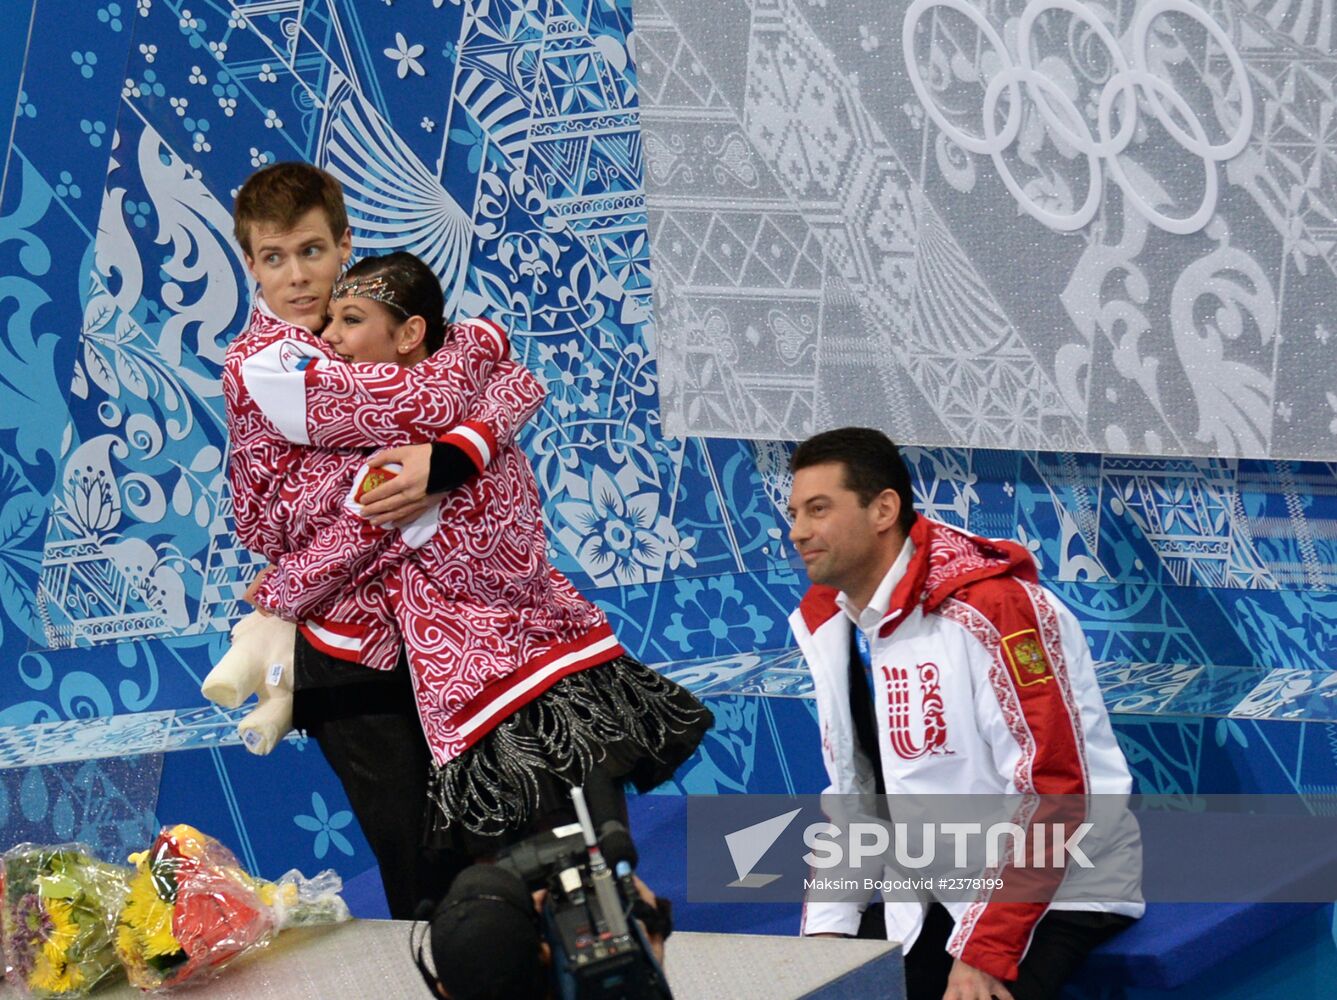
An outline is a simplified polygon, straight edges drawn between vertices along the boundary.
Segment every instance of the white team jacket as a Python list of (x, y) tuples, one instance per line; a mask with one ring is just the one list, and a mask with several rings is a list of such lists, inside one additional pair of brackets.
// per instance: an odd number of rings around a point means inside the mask
[[(1076, 619), (1051, 593), (1038, 585), (1034, 563), (1024, 548), (1012, 542), (986, 540), (921, 516), (910, 533), (915, 548), (904, 577), (892, 592), (888, 613), (870, 637), (880, 744), (886, 794), (1129, 794), (1132, 779), (1112, 731), (1083, 633)], [(872, 794), (872, 769), (856, 745), (849, 706), (850, 618), (837, 606), (835, 589), (812, 586), (789, 621), (814, 678), (823, 755), (833, 795)], [(1048, 907), (1043, 903), (993, 902), (983, 893), (975, 902), (944, 902), (958, 925), (947, 947), (952, 955), (1003, 980), (1015, 979), (1035, 925)], [(857, 900), (805, 904), (802, 933), (855, 933), (870, 893)], [(920, 931), (924, 909), (916, 902), (887, 902), (887, 935), (909, 949)], [(1123, 893), (1115, 903), (1057, 902), (1055, 908), (1101, 910), (1140, 916), (1144, 906)], [(1137, 850), (1135, 825), (1130, 838), (1121, 848)], [(1131, 896), (1138, 899), (1139, 872)]]

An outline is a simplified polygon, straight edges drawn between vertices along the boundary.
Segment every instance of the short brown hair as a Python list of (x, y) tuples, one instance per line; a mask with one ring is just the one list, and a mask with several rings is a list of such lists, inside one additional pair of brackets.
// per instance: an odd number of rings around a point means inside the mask
[(276, 163), (261, 169), (249, 177), (237, 194), (234, 206), (234, 233), (239, 244), (247, 256), (251, 254), (250, 241), (253, 227), (259, 223), (269, 223), (284, 229), (292, 228), (302, 216), (314, 208), (322, 208), (336, 243), (349, 227), (341, 186), (331, 174), (308, 163), (294, 161)]
[(860, 505), (866, 507), (884, 490), (893, 489), (900, 498), (899, 525), (907, 534), (917, 519), (909, 470), (896, 445), (882, 432), (872, 428), (845, 427), (820, 433), (799, 444), (790, 459), (791, 472), (819, 464), (836, 463), (844, 465), (844, 486), (858, 495)]

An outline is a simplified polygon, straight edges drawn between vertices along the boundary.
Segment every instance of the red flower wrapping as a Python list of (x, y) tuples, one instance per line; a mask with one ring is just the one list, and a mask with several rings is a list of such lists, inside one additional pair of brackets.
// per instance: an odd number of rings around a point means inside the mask
[(199, 969), (221, 965), (253, 945), (266, 939), (274, 929), (269, 913), (259, 909), (255, 892), (217, 871), (197, 868), (190, 872), (183, 872), (173, 913), (173, 933), (190, 959), (179, 977), (184, 979)]

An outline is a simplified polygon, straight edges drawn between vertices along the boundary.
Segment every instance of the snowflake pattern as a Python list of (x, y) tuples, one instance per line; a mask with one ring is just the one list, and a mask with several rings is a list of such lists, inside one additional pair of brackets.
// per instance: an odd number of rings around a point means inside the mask
[(111, 2), (97, 9), (97, 17), (99, 22), (108, 26), (113, 32), (121, 32), (123, 25), (121, 4), (116, 2)]
[(312, 815), (298, 814), (293, 817), (294, 823), (300, 828), (316, 835), (313, 845), (313, 852), (316, 859), (324, 859), (332, 845), (343, 854), (351, 857), (354, 853), (353, 846), (341, 831), (349, 826), (353, 820), (353, 814), (346, 809), (330, 814), (323, 796), (317, 792), (311, 794)]
[(384, 55), (396, 63), (396, 70), (398, 78), (402, 80), (408, 77), (410, 73), (420, 76), (425, 76), (425, 71), (422, 65), (418, 60), (423, 54), (425, 50), (423, 45), (419, 44), (410, 45), (402, 32), (396, 32), (396, 47), (384, 49)]
[(580, 345), (574, 338), (557, 345), (543, 344), (538, 345), (539, 366), (538, 374), (559, 414), (564, 420), (579, 412), (594, 413), (599, 403), (599, 389), (604, 380), (604, 372), (597, 366), (587, 361)]
[[(706, 578), (680, 579), (676, 582), (674, 604), (681, 609), (670, 614), (670, 624), (665, 631), (666, 637), (678, 644), (679, 650), (690, 658), (702, 658), (716, 655), (723, 649), (755, 647), (764, 642), (773, 624), (772, 619), (747, 600), (731, 575)], [(738, 637), (737, 630), (744, 630), (746, 634)]]
[(655, 530), (659, 521), (660, 493), (651, 489), (635, 489), (633, 471), (625, 467), (612, 475), (601, 466), (593, 470), (589, 487), (590, 499), (566, 501), (557, 505), (558, 512), (575, 531), (580, 540), (575, 557), (595, 578), (608, 576), (623, 584), (643, 581), (648, 573), (662, 569), (665, 556), (662, 544)]

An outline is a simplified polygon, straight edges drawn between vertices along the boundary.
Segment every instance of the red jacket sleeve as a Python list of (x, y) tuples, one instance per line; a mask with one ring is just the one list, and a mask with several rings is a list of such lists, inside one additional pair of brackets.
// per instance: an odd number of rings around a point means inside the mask
[(1003, 777), (1023, 796), (1015, 822), (1027, 829), (1026, 852), (1031, 857), (1042, 830), (1049, 832), (1042, 855), (1050, 858), (1050, 866), (1004, 864), (994, 875), (1003, 878), (1003, 888), (972, 903), (948, 942), (949, 953), (1003, 981), (1015, 980), (1034, 929), (1064, 878), (1063, 853), (1052, 849), (1056, 833), (1061, 829), (1066, 840), (1086, 818), (1085, 800), (1090, 787), (1081, 716), (1071, 694), (1070, 658), (1090, 655), (1087, 648), (1063, 643), (1058, 618), (1041, 588), (1006, 578), (973, 584), (955, 595), (987, 618), (992, 634), (982, 638), (987, 668), (986, 686), (994, 698), (982, 695), (981, 727), (988, 735)]
[[(310, 545), (281, 556), (263, 580), (253, 599), (257, 606), (289, 620), (302, 621), (314, 614), (323, 613), (344, 594), (395, 569), (410, 550), (402, 531), (375, 526), (346, 505), (344, 513), (334, 522), (317, 533)], [(426, 513), (434, 517), (435, 507)]]
[(457, 426), (509, 346), (504, 331), (489, 321), (478, 319), (453, 325), (448, 343), (423, 362), (410, 368), (389, 364), (350, 364), (320, 355), (300, 340), (276, 340), (243, 360), (240, 373), (247, 392), (278, 434), (294, 444), (331, 448), (376, 448), (422, 441)]
[(498, 363), (464, 422), (441, 435), (436, 439), (462, 448), (479, 471), (487, 467), (500, 448), (513, 444), (517, 433), (533, 416), (543, 401), (545, 394), (542, 384), (526, 367), (506, 359)]
[[(402, 530), (377, 528), (361, 516), (350, 496), (338, 521), (318, 533), (310, 545), (280, 557), (255, 594), (257, 606), (296, 621), (324, 611), (340, 594), (393, 570), (410, 551)], [(512, 445), (516, 431), (535, 413), (545, 394), (540, 382), (524, 367), (505, 359), (497, 365), (468, 420), (441, 438), (462, 447), (481, 472), (503, 448)], [(431, 508), (419, 520), (429, 520), (435, 511)]]

